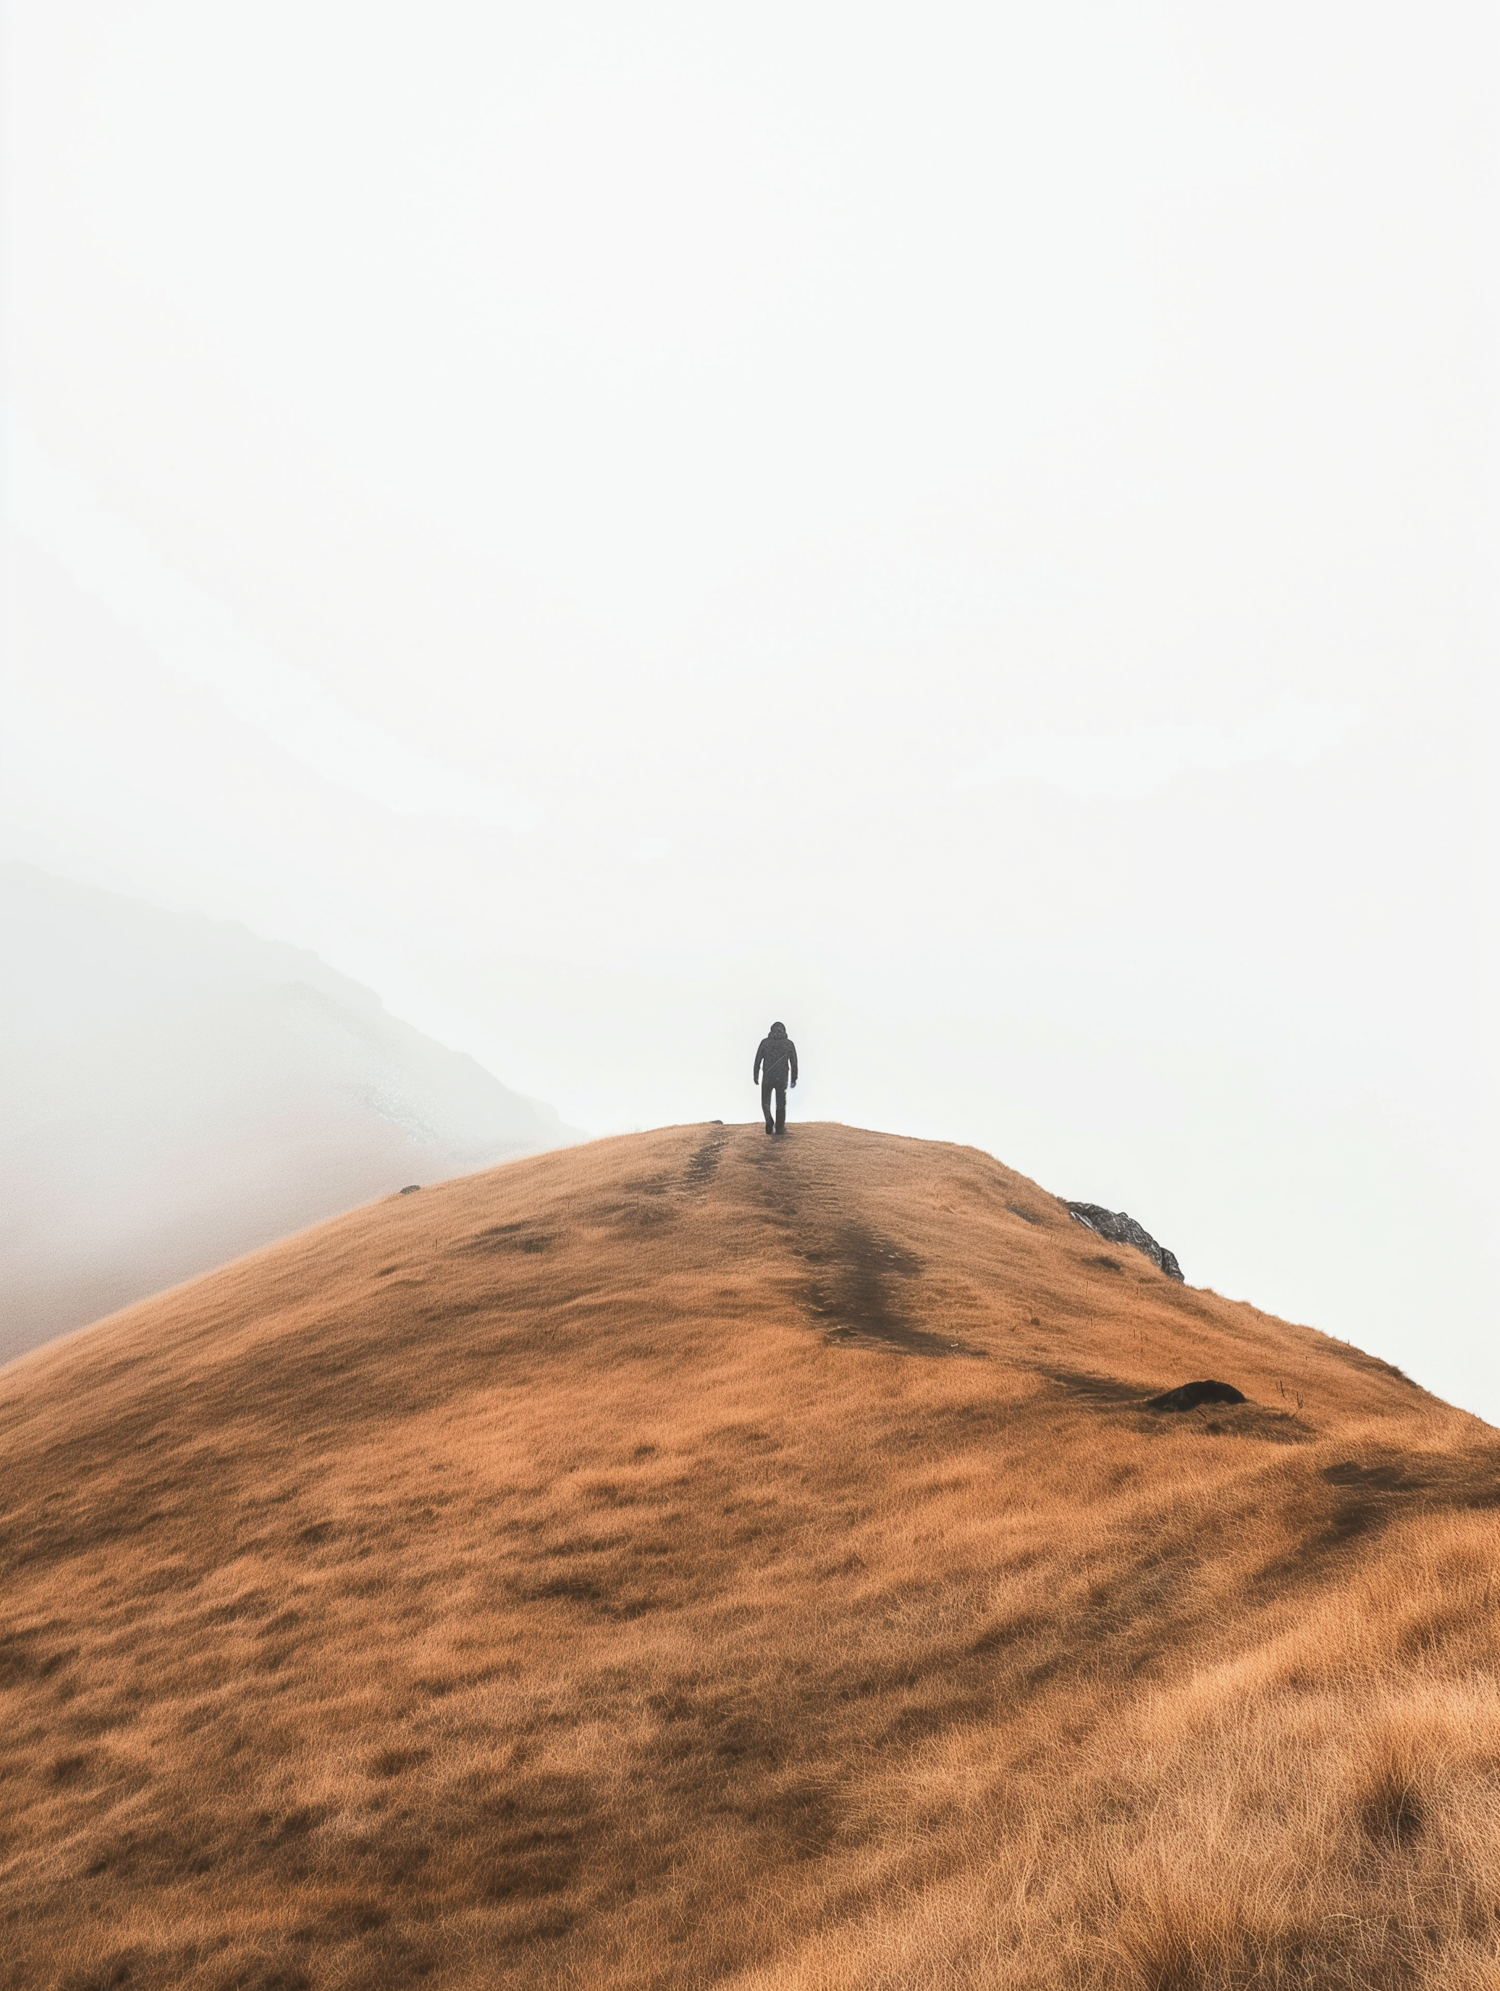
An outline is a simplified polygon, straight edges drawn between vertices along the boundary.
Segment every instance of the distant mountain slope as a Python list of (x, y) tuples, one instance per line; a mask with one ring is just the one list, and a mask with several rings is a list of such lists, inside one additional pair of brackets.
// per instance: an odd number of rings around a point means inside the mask
[(239, 925), (169, 912), (7, 863), (0, 878), (0, 1359), (264, 1243), (414, 1180), (432, 1180), (573, 1139), (552, 1110), (509, 1090), (470, 1058), (442, 1047), (387, 1013), (376, 996), (306, 952), (262, 940)]
[[(971, 1149), (801, 1124), (773, 1143), (756, 1126), (676, 1128), (537, 1157), (352, 1212), (11, 1366), (0, 1389), (0, 1986), (147, 1991), (423, 1986), (435, 1991), (1170, 1991), (1489, 1991), (1500, 1959), (1500, 1700), (1495, 1690), (1500, 1435), (1351, 1347), (1169, 1279), (1142, 1253), (1091, 1234), (1046, 1192)], [(1149, 1399), (1209, 1379), (1249, 1398), (1177, 1413)]]

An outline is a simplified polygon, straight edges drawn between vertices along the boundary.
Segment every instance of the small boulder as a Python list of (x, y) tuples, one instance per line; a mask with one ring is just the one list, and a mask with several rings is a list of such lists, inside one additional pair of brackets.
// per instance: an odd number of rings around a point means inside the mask
[(1214, 1380), (1200, 1380), (1186, 1383), (1149, 1399), (1148, 1407), (1170, 1412), (1185, 1412), (1206, 1404), (1235, 1404), (1247, 1401), (1243, 1392), (1228, 1383)]

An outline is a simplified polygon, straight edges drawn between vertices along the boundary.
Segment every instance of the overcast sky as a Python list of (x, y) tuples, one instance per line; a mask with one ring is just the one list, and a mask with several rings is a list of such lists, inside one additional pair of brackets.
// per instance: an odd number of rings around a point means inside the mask
[(0, 850), (70, 876), (244, 921), (371, 983), (392, 1008), (594, 1130), (757, 1112), (748, 1064), (767, 1022), (784, 1017), (804, 1056), (797, 1111), (978, 1142), (1062, 1194), (1127, 1207), (1180, 1254), (1189, 1277), (1360, 1341), (1496, 1420), (1496, 1016), (1497, 41), (1493, 8), (1477, 5), (576, 6), (20, 2), (5, 10), (4, 435), (7, 515)]

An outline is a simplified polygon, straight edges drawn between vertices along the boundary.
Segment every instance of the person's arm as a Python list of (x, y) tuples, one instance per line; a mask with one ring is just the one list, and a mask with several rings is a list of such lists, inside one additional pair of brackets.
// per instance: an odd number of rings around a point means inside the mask
[(759, 1081), (763, 1059), (765, 1054), (765, 1043), (763, 1039), (756, 1052), (751, 1082), (755, 1083)]
[(798, 1071), (797, 1054), (795, 1044), (789, 1040), (788, 1046), (790, 1069), (790, 1085), (795, 1088), (798, 1078)]

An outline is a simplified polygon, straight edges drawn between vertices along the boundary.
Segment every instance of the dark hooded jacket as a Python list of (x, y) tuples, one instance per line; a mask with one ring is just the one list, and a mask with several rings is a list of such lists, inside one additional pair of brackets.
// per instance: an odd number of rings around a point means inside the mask
[(795, 1084), (798, 1074), (797, 1055), (795, 1045), (786, 1034), (784, 1024), (774, 1023), (768, 1035), (761, 1042), (756, 1053), (753, 1076), (758, 1081), (763, 1075), (766, 1083), (775, 1086), (784, 1086), (789, 1080)]

